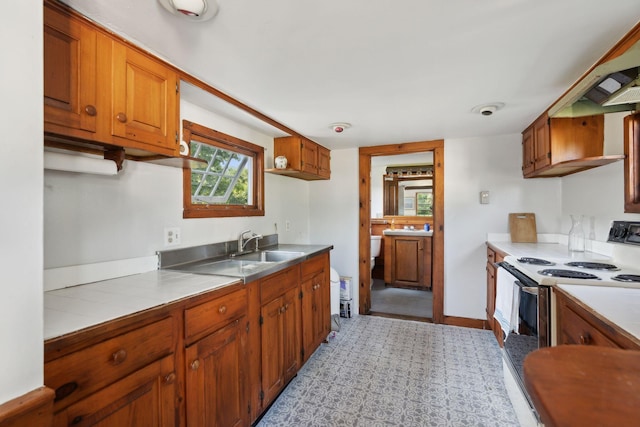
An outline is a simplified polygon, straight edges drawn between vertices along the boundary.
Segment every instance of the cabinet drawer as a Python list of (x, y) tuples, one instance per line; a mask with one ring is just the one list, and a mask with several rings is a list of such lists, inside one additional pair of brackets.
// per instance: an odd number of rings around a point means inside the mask
[(296, 265), (266, 278), (261, 281), (261, 304), (265, 304), (282, 295), (287, 291), (298, 286), (300, 275), (300, 269), (299, 265)]
[(171, 353), (174, 345), (173, 336), (173, 318), (169, 317), (164, 319), (51, 361), (45, 364), (44, 369), (45, 385), (55, 390), (56, 396), (53, 410), (57, 411), (135, 371)]
[(326, 255), (322, 254), (312, 258), (302, 263), (301, 269), (303, 273), (301, 273), (303, 278), (314, 275), (321, 271), (325, 269), (326, 259)]
[(247, 296), (246, 287), (239, 290), (191, 308), (185, 309), (185, 335), (187, 342), (190, 342), (198, 337), (215, 331), (234, 320), (241, 317), (246, 314), (247, 306)]
[(592, 325), (567, 306), (562, 306), (562, 312), (560, 344), (576, 344), (604, 346), (616, 348), (621, 348)]

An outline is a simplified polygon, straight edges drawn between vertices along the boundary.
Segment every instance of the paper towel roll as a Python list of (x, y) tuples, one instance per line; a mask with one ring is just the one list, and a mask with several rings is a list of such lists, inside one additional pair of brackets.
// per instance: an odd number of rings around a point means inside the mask
[(187, 156), (189, 155), (189, 146), (185, 141), (181, 141), (180, 144), (180, 155)]
[(104, 175), (117, 175), (118, 171), (115, 161), (105, 159), (80, 155), (62, 153), (58, 152), (44, 151), (44, 169), (84, 173)]

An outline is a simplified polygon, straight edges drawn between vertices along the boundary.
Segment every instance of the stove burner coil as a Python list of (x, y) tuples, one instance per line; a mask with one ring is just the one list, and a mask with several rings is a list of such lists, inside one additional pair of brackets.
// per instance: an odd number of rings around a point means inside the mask
[(630, 274), (622, 274), (611, 277), (612, 280), (615, 280), (621, 282), (633, 282), (637, 283), (640, 282), (640, 275)]
[(612, 264), (603, 263), (595, 262), (577, 261), (575, 262), (569, 262), (565, 264), (566, 266), (582, 268), (588, 269), (599, 270), (616, 271), (620, 269), (618, 267)]
[(552, 277), (568, 278), (577, 279), (582, 279), (601, 280), (598, 276), (580, 271), (569, 270), (559, 269), (546, 269), (538, 271), (539, 274)]
[(518, 262), (526, 264), (539, 265), (546, 265), (548, 266), (555, 265), (555, 263), (543, 259), (531, 257), (523, 257), (517, 259)]

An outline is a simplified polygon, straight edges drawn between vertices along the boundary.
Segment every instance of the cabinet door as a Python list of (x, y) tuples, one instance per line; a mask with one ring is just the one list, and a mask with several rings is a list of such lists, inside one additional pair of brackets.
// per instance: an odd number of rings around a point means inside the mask
[(186, 383), (187, 425), (194, 426), (213, 427), (244, 426), (249, 424), (249, 408), (246, 375), (248, 353), (246, 348), (247, 336), (246, 324), (242, 318), (216, 332), (198, 341), (186, 349)]
[(537, 170), (542, 168), (551, 164), (550, 132), (548, 119), (546, 114), (535, 122), (533, 127), (534, 135), (534, 169)]
[(282, 321), (283, 327), (283, 374), (285, 384), (295, 376), (300, 367), (301, 362), (300, 327), (301, 322), (300, 316), (299, 292), (297, 288), (289, 290), (283, 297)]
[(423, 238), (409, 237), (394, 237), (394, 261), (395, 283), (402, 284), (422, 286), (424, 271), (424, 260), (423, 256), (424, 246)]
[(325, 178), (330, 178), (330, 150), (326, 148), (321, 146), (317, 146), (318, 172), (318, 176)]
[(179, 415), (174, 358), (172, 354), (137, 371), (117, 382), (68, 407), (54, 416), (54, 427), (71, 426), (77, 427), (98, 425), (102, 427), (116, 427), (129, 426), (154, 427), (159, 426), (166, 427), (179, 425)]
[(119, 43), (113, 41), (113, 92), (112, 135), (143, 144), (138, 148), (144, 148), (145, 144), (155, 147), (154, 151), (169, 155), (178, 155), (177, 126), (177, 105), (178, 101), (177, 86), (177, 78), (174, 72), (160, 63)]
[(91, 138), (96, 129), (97, 102), (96, 97), (96, 32), (80, 22), (45, 6), (44, 13), (44, 115), (45, 131), (68, 134), (80, 137)]
[(314, 174), (318, 174), (318, 148), (317, 144), (307, 140), (303, 140), (301, 144), (301, 171)]
[(278, 394), (284, 385), (284, 377), (283, 373), (284, 361), (284, 339), (283, 302), (284, 298), (280, 297), (264, 305), (261, 310), (261, 332), (262, 381), (263, 407), (267, 407), (270, 403)]
[(523, 133), (522, 141), (523, 159), (522, 167), (523, 175), (526, 177), (534, 171), (534, 132), (532, 127), (526, 129)]

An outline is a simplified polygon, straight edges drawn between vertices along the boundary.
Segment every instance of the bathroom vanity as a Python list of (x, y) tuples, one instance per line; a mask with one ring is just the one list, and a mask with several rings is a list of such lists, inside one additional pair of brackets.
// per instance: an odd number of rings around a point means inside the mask
[(432, 231), (416, 230), (396, 230), (388, 229), (383, 231), (384, 237), (384, 279), (386, 284), (390, 286), (426, 290), (431, 290), (432, 278)]

